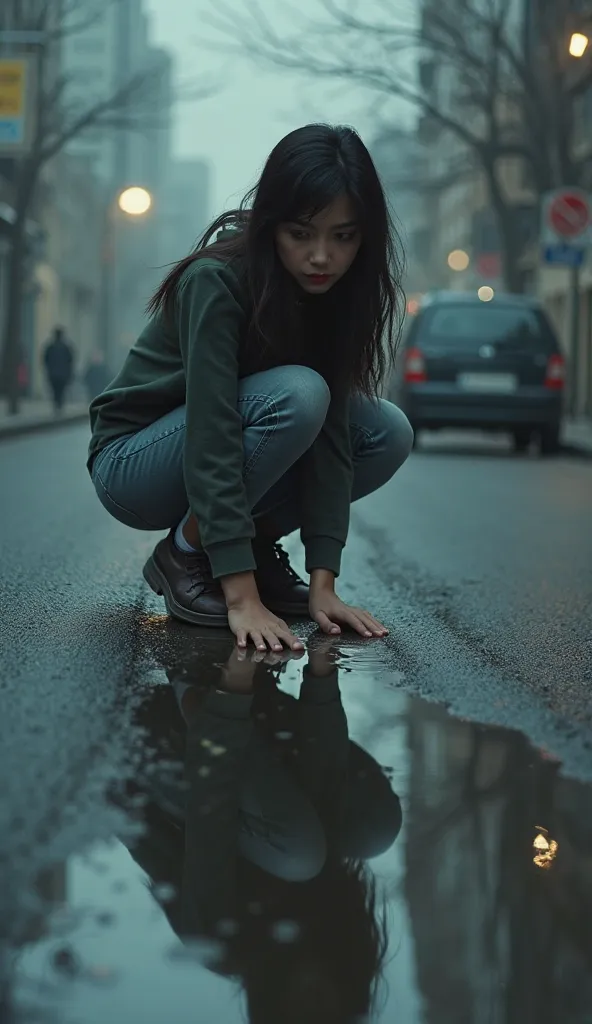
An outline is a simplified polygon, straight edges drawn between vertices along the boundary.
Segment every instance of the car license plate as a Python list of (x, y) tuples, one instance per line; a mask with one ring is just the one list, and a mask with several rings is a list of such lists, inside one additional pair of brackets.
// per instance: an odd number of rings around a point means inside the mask
[(457, 382), (460, 388), (465, 391), (484, 394), (509, 394), (516, 391), (518, 384), (517, 377), (512, 374), (480, 373), (463, 373), (458, 375)]

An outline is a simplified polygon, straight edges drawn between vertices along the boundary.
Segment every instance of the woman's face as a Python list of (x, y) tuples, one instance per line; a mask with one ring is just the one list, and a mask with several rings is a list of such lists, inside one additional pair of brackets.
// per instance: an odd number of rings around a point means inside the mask
[(354, 206), (350, 198), (345, 193), (310, 220), (280, 223), (276, 231), (276, 244), (279, 257), (284, 267), (296, 280), (305, 291), (312, 294), (326, 293), (350, 268), (360, 248), (362, 237)]

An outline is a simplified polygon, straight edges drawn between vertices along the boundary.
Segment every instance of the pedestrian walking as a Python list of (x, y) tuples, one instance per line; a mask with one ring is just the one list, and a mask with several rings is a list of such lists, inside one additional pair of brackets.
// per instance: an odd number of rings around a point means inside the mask
[[(383, 191), (369, 152), (354, 129), (314, 124), (289, 133), (271, 152), (259, 181), (240, 206), (216, 219), (192, 252), (171, 269), (148, 305), (150, 319), (114, 381), (91, 405), (92, 438), (87, 464), (100, 501), (117, 520), (137, 529), (171, 531), (157, 545), (142, 571), (151, 588), (164, 597), (169, 614), (192, 624), (230, 626), (241, 648), (252, 640), (259, 649), (303, 648), (284, 618), (309, 614), (325, 633), (337, 636), (345, 626), (365, 637), (384, 637), (388, 631), (370, 612), (347, 605), (334, 589), (348, 532), (350, 503), (384, 485), (408, 458), (414, 437), (404, 413), (376, 395), (396, 345), (401, 309), (401, 257)], [(304, 544), (309, 585), (298, 577), (279, 541), (298, 527)]]
[(67, 388), (72, 381), (74, 366), (74, 358), (73, 347), (66, 337), (64, 329), (58, 326), (54, 330), (51, 337), (44, 350), (43, 359), (46, 374), (52, 395), (55, 413), (59, 414), (63, 408)]

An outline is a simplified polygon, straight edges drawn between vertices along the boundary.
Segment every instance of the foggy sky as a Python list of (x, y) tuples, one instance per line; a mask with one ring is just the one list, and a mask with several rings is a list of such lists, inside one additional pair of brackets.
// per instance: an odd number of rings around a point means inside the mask
[[(145, 0), (151, 16), (153, 42), (168, 47), (178, 60), (180, 77), (186, 80), (202, 73), (224, 74), (227, 84), (221, 93), (207, 102), (184, 104), (177, 108), (175, 120), (175, 154), (185, 156), (206, 157), (213, 165), (215, 173), (211, 215), (234, 204), (254, 181), (268, 153), (284, 134), (305, 123), (315, 120), (344, 122), (356, 126), (367, 142), (372, 133), (371, 103), (375, 103), (375, 96), (357, 87), (325, 81), (311, 81), (279, 69), (266, 70), (207, 49), (200, 37), (199, 10), (204, 8), (202, 0)], [(280, 0), (261, 0), (261, 7), (273, 16), (274, 25), (290, 27), (291, 21), (289, 14), (282, 13)], [(317, 0), (299, 0), (298, 9), (304, 13), (319, 11)], [(215, 33), (209, 26), (205, 31), (210, 41)], [(247, 5), (249, 0), (233, 0)]]

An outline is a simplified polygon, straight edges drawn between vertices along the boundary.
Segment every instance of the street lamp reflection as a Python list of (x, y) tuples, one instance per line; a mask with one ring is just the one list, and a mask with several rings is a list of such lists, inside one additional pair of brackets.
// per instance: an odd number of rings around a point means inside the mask
[(557, 856), (559, 845), (555, 840), (548, 838), (548, 831), (541, 826), (536, 826), (538, 831), (533, 841), (533, 848), (535, 852), (533, 859), (533, 863), (538, 867), (544, 870), (549, 870)]
[(579, 58), (583, 57), (589, 45), (589, 37), (584, 34), (579, 32), (574, 32), (570, 39), (569, 52), (572, 57)]
[(493, 300), (495, 293), (493, 288), (489, 286), (483, 286), (478, 289), (477, 295), (479, 299), (483, 302), (489, 302)]
[(141, 216), (147, 213), (150, 209), (152, 205), (152, 196), (146, 189), (138, 186), (134, 186), (126, 189), (119, 194), (118, 199), (118, 205), (121, 211), (130, 216)]

